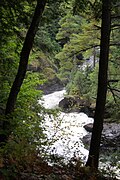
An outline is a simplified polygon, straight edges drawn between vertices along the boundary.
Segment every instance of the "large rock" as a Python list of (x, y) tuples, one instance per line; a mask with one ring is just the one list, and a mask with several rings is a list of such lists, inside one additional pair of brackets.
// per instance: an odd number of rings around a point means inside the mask
[(90, 117), (94, 118), (94, 108), (92, 108), (89, 106), (84, 106), (80, 108), (80, 112), (82, 112), (89, 116)]
[(60, 107), (62, 111), (67, 112), (83, 112), (89, 116), (89, 117), (93, 117), (94, 115), (93, 111), (95, 110), (91, 108), (90, 105), (90, 104), (87, 100), (81, 99), (77, 96), (66, 96), (68, 97), (64, 97), (64, 99), (62, 99), (59, 103), (59, 107)]
[(75, 98), (69, 97), (64, 97), (64, 99), (62, 99), (59, 103), (59, 107), (64, 111), (70, 110), (75, 104), (77, 102), (73, 99)]
[[(114, 123), (105, 123), (103, 127), (102, 135), (101, 140), (101, 150), (118, 150), (120, 147), (120, 124)], [(92, 132), (93, 124), (90, 123), (90, 124), (85, 125), (84, 128), (90, 133), (88, 134), (87, 135), (83, 137), (83, 142), (84, 144), (89, 146), (90, 144), (91, 137), (91, 133), (89, 132)]]
[(84, 125), (85, 130), (89, 132), (92, 132), (93, 127), (93, 123), (89, 123), (89, 124)]

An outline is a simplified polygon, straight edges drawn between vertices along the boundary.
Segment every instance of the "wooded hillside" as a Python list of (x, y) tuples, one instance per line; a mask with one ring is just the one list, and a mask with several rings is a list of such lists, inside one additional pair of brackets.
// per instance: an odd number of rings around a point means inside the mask
[[(0, 35), (1, 39), (0, 44), (0, 169), (0, 179), (18, 179), (19, 175), (23, 171), (30, 172), (35, 171), (39, 174), (51, 174), (59, 171), (59, 167), (48, 165), (48, 159), (55, 159), (51, 156), (46, 158), (45, 151), (45, 146), (49, 146), (49, 139), (44, 132), (43, 122), (45, 122), (46, 115), (57, 120), (61, 109), (53, 110), (45, 109), (42, 105), (38, 104), (38, 100), (42, 98), (43, 94), (47, 94), (59, 90), (66, 89), (68, 99), (72, 99), (66, 111), (71, 112), (75, 109), (79, 109), (79, 103), (73, 100), (80, 99), (85, 102), (88, 109), (92, 108), (94, 120), (92, 135), (88, 159), (85, 166), (81, 166), (79, 161), (61, 165), (61, 173), (59, 177), (65, 179), (61, 174), (63, 173), (64, 165), (68, 172), (66, 179), (76, 179), (83, 178), (90, 179), (102, 178), (98, 172), (100, 157), (100, 147), (103, 124), (105, 120), (109, 123), (120, 123), (120, 27), (120, 5), (119, 0), (78, 0), (26, 0), (2, 0), (0, 3)], [(73, 176), (68, 174), (73, 170)], [(119, 154), (116, 150), (114, 153)], [(120, 139), (118, 136), (118, 142)]]

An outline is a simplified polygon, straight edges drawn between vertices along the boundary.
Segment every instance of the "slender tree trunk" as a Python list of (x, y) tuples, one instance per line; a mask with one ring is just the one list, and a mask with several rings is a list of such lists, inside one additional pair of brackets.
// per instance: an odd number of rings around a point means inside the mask
[(109, 48), (110, 35), (110, 31), (111, 19), (110, 21), (111, 13), (111, 0), (102, 0), (102, 19), (101, 36), (100, 55), (99, 67), (98, 84), (98, 90), (97, 94), (96, 107), (94, 120), (93, 129), (90, 147), (88, 159), (86, 165), (87, 166), (94, 167), (92, 168), (98, 169), (99, 158), (99, 154), (101, 137), (103, 126), (104, 112), (106, 99), (107, 87), (107, 74), (108, 66)]
[[(34, 40), (35, 35), (37, 31), (40, 20), (41, 20), (42, 14), (44, 10), (46, 2), (46, 0), (37, 0), (37, 3), (34, 14), (31, 24), (26, 35), (26, 37), (23, 46), (20, 56), (20, 60), (17, 74), (13, 83), (8, 99), (5, 112), (5, 115), (8, 115), (12, 113), (14, 110), (15, 105), (17, 98), (17, 96), (20, 90), (22, 84), (25, 77), (25, 76), (27, 69), (28, 61), (30, 52), (32, 48)], [(6, 121), (4, 121), (2, 127), (4, 134), (0, 134), (0, 142), (5, 142), (7, 139), (10, 133), (10, 119), (7, 119), (7, 116), (6, 117)]]
[(35, 35), (37, 31), (38, 26), (43, 13), (46, 2), (46, 0), (37, 0), (37, 3), (33, 18), (30, 26), (27, 33), (23, 46), (20, 56), (20, 61), (18, 71), (15, 79), (10, 92), (6, 107), (5, 115), (10, 114), (14, 111), (14, 107), (16, 102), (17, 96), (20, 90), (20, 88), (22, 84), (25, 77), (26, 72), (28, 63), (29, 55), (33, 45)]

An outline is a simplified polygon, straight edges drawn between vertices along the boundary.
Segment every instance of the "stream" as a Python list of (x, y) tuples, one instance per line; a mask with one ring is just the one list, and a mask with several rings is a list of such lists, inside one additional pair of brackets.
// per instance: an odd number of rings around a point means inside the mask
[[(61, 112), (57, 115), (59, 116), (55, 118), (53, 116), (49, 117), (49, 115), (46, 115), (46, 120), (45, 120), (43, 125), (45, 129), (44, 133), (48, 136), (49, 146), (45, 147), (44, 147), (47, 153), (49, 154), (53, 154), (63, 158), (64, 162), (68, 162), (71, 158), (78, 158), (84, 163), (86, 162), (88, 155), (88, 151), (84, 146), (82, 140), (83, 136), (87, 135), (89, 133), (82, 127), (86, 124), (94, 122), (93, 121), (93, 119), (88, 117), (86, 114), (82, 113), (72, 112), (74, 113), (65, 113)], [(60, 91), (57, 91), (53, 93), (47, 95), (43, 95), (42, 100), (39, 100), (39, 103), (43, 105), (46, 109), (54, 109), (58, 108), (58, 106), (59, 102), (63, 99), (66, 93), (65, 89)], [(113, 166), (107, 158), (107, 160), (103, 162), (105, 163), (100, 162), (101, 170), (104, 166), (104, 169), (108, 170), (109, 174), (110, 170), (116, 174), (117, 179), (120, 179), (120, 177), (119, 160), (118, 162), (118, 166), (114, 165), (113, 163)]]
[[(66, 113), (60, 112), (59, 117), (54, 119), (55, 118), (52, 118), (46, 117), (46, 121), (44, 122), (45, 132), (46, 133), (48, 138), (51, 143), (50, 147), (48, 151), (60, 156), (67, 160), (69, 160), (73, 157), (80, 157), (82, 161), (86, 161), (86, 159), (88, 155), (88, 150), (86, 149), (85, 148), (82, 142), (82, 139), (88, 132), (82, 127), (86, 124), (93, 122), (93, 119), (88, 117), (86, 114), (82, 113), (75, 113), (77, 112), (71, 113)], [(57, 108), (60, 101), (61, 100), (64, 98), (66, 91), (64, 90), (60, 91), (57, 91), (53, 93), (46, 95), (43, 96), (42, 100), (39, 100), (40, 105), (42, 103), (45, 108), (48, 109), (55, 109)]]

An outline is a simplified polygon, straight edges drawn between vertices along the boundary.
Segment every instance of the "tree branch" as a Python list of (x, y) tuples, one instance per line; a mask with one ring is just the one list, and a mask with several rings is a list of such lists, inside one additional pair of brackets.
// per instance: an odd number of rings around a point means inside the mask
[(113, 96), (114, 102), (116, 103), (117, 102), (116, 99), (115, 95), (112, 88), (111, 87), (108, 81), (108, 88), (111, 92)]
[(114, 83), (120, 81), (117, 79), (110, 79), (112, 80), (108, 80), (108, 85), (110, 83)]
[(119, 19), (120, 17), (120, 15), (113, 15), (112, 14), (111, 19)]

